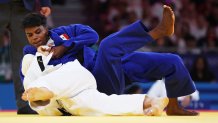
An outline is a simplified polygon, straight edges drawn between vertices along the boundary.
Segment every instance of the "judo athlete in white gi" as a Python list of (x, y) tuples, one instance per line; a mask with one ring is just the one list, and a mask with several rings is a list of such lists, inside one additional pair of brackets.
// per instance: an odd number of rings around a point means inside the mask
[(47, 56), (41, 53), (37, 52), (35, 56), (31, 54), (25, 55), (23, 59), (21, 72), (25, 75), (24, 80), (24, 84), (25, 92), (23, 93), (22, 100), (29, 101), (30, 107), (41, 115), (54, 115), (52, 116), (62, 115), (66, 112), (71, 115), (89, 115), (93, 116), (110, 115), (146, 115), (153, 116), (160, 115), (168, 103), (168, 98), (150, 98), (144, 94), (124, 95), (108, 95), (101, 93), (97, 90), (96, 81), (93, 75), (86, 69), (76, 60), (69, 62), (65, 64), (60, 64), (55, 66), (51, 65), (47, 65), (52, 55), (52, 53)]

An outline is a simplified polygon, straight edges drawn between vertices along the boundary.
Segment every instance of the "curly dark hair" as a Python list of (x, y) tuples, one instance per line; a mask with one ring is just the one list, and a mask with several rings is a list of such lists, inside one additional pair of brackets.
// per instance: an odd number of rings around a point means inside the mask
[(47, 26), (46, 19), (46, 17), (45, 16), (38, 13), (30, 13), (28, 14), (24, 17), (24, 18), (22, 22), (22, 26), (24, 29), (29, 27), (33, 27), (42, 25), (43, 26)]

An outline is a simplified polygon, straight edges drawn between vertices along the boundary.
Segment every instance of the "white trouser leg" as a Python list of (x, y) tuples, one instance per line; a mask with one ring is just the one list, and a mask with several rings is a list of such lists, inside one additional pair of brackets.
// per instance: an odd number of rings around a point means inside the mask
[(67, 101), (63, 100), (62, 102), (65, 107), (71, 114), (78, 115), (90, 115), (94, 116), (103, 115), (143, 115), (143, 103), (145, 98), (145, 94), (124, 95), (116, 95), (114, 94), (109, 96), (94, 89), (87, 89), (89, 90), (85, 90), (76, 96), (72, 98), (71, 99), (70, 103), (69, 105), (69, 100)]

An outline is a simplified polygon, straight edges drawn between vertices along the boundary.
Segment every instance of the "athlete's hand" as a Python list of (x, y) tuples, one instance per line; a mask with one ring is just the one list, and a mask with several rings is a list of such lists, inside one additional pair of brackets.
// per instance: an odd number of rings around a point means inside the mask
[(38, 52), (46, 56), (50, 53), (51, 50), (51, 46), (40, 46), (37, 48), (37, 52)]
[(41, 7), (40, 13), (45, 16), (47, 17), (48, 16), (51, 14), (51, 9), (48, 7)]
[(58, 46), (52, 47), (50, 52), (53, 52), (53, 54), (52, 58), (56, 58), (55, 59), (62, 57), (64, 54), (68, 49), (68, 48), (62, 45)]

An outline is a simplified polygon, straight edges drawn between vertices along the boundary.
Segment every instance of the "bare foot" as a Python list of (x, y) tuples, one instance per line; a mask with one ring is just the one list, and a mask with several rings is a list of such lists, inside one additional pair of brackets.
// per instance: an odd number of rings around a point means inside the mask
[(167, 107), (166, 114), (170, 116), (195, 116), (199, 115), (199, 113), (194, 111), (190, 111), (185, 109), (181, 107), (171, 108)]
[(24, 101), (39, 101), (39, 100), (43, 101), (51, 99), (54, 95), (53, 92), (50, 91), (46, 88), (31, 88), (27, 90), (23, 93), (22, 98)]
[(161, 38), (165, 36), (171, 36), (174, 32), (174, 27), (175, 17), (174, 13), (170, 7), (165, 5), (163, 7), (163, 16), (161, 21), (159, 25), (149, 32), (149, 33), (152, 37), (152, 38), (156, 40), (157, 39)]
[(199, 113), (194, 111), (189, 111), (180, 106), (179, 106), (177, 98), (169, 98), (169, 103), (166, 109), (166, 114), (170, 116), (194, 116), (199, 115)]
[(152, 99), (151, 102), (151, 107), (144, 110), (144, 114), (148, 116), (161, 116), (162, 113), (164, 109), (167, 105), (169, 101), (168, 98), (158, 98), (156, 99)]

